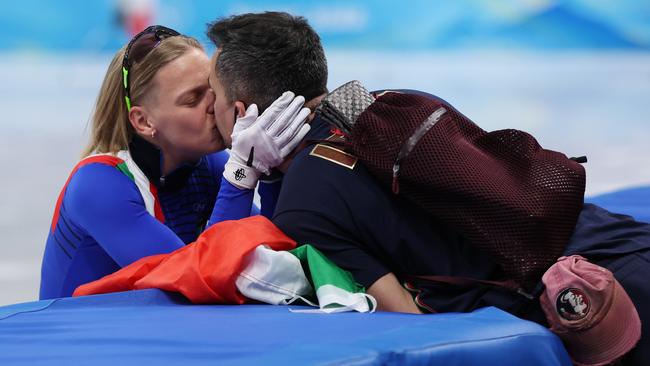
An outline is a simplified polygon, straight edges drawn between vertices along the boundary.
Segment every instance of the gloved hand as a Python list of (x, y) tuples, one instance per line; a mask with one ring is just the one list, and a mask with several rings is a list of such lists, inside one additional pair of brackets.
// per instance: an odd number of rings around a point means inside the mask
[(271, 168), (278, 166), (284, 159), (300, 142), (310, 129), (310, 125), (304, 123), (307, 117), (312, 112), (307, 108), (302, 108), (305, 101), (303, 96), (294, 97), (294, 93), (286, 92), (277, 99), (258, 118), (258, 110), (256, 104), (251, 104), (243, 117), (237, 118), (232, 135), (232, 146), (229, 159), (226, 164), (223, 175), (232, 184), (243, 189), (254, 189), (261, 173), (269, 174)]

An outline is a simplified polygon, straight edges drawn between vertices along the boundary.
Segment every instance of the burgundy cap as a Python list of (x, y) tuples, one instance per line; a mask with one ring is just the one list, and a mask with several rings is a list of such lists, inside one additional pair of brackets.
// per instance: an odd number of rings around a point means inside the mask
[(636, 309), (626, 292), (609, 270), (589, 262), (578, 254), (561, 258), (544, 274), (542, 280), (546, 288), (540, 299), (541, 304), (551, 328), (563, 341), (574, 362), (580, 365), (604, 365), (617, 360), (633, 348), (640, 338), (641, 332), (641, 323)]

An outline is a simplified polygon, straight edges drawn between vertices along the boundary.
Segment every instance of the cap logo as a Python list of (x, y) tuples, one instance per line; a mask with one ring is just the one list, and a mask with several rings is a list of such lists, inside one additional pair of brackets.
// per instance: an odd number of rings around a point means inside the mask
[(584, 318), (588, 313), (590, 309), (590, 300), (583, 291), (575, 288), (565, 288), (558, 296), (556, 302), (556, 309), (558, 314), (563, 318), (570, 321), (578, 320)]

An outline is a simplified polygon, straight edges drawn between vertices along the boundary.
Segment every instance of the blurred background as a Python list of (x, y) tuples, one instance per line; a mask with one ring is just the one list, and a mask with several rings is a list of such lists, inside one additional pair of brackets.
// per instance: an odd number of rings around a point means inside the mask
[(329, 89), (356, 78), (370, 89), (399, 88), (419, 89), (441, 96), (485, 129), (516, 128), (532, 133), (543, 146), (572, 156), (587, 155), (587, 196), (650, 183), (650, 4), (648, 0), (459, 0), (455, 1), (421, 0), (399, 2), (386, 0), (216, 1), (23, 0), (0, 3), (0, 219), (0, 305), (37, 299), (41, 257), (57, 195), (80, 153), (87, 136), (87, 123), (105, 70), (114, 52), (128, 41), (132, 34), (150, 24), (163, 24), (198, 38), (212, 51), (204, 34), (208, 21), (235, 13), (281, 10), (305, 16), (322, 37), (330, 69)]

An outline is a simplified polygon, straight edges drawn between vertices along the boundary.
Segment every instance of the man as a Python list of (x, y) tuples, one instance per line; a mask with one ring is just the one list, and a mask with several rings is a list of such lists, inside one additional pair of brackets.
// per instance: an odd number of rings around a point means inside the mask
[[(545, 324), (546, 320), (537, 301), (532, 301), (518, 294), (484, 286), (438, 286), (426, 281), (413, 280), (413, 275), (451, 276), (487, 280), (502, 277), (501, 270), (495, 261), (479, 252), (459, 234), (435, 221), (424, 211), (404, 201), (379, 185), (362, 163), (346, 152), (328, 145), (303, 144), (302, 148), (280, 168), (286, 173), (272, 222), (298, 242), (312, 244), (341, 267), (351, 272), (356, 280), (367, 288), (367, 292), (375, 297), (381, 310), (414, 313), (456, 311), (468, 311), (485, 306), (496, 306), (514, 314)], [(282, 13), (242, 14), (210, 24), (208, 35), (218, 48), (212, 60), (211, 86), (216, 92), (215, 113), (223, 136), (229, 136), (237, 113), (241, 115), (248, 104), (256, 102), (263, 107), (287, 89), (305, 97), (307, 106), (314, 109), (326, 94), (327, 71), (326, 62), (318, 36), (303, 18)], [(643, 278), (650, 265), (650, 225), (638, 223), (627, 217), (612, 214), (594, 205), (585, 205), (565, 255), (579, 253), (598, 264), (610, 268), (635, 303), (644, 326), (650, 327), (650, 294)], [(311, 129), (304, 141), (322, 140), (332, 136), (332, 127), (322, 118), (312, 116)], [(633, 361), (650, 360), (648, 336), (644, 336), (631, 356)]]
[[(208, 30), (208, 35), (218, 48), (212, 58), (213, 71), (210, 76), (210, 83), (216, 95), (215, 102), (215, 115), (218, 127), (228, 146), (231, 142), (228, 137), (232, 134), (236, 117), (245, 114), (246, 105), (256, 102), (262, 111), (278, 95), (287, 90), (291, 90), (305, 97), (307, 106), (314, 109), (327, 92), (327, 68), (325, 56), (318, 36), (311, 28), (304, 19), (283, 13), (262, 13), (233, 17), (213, 23)], [(380, 302), (380, 309), (420, 313), (409, 293), (400, 286), (395, 277), (387, 272), (385, 278), (374, 286), (376, 279), (374, 274), (368, 274), (369, 278), (356, 278), (360, 282), (369, 287), (369, 294), (378, 295), (383, 292), (391, 295), (391, 290), (397, 290), (400, 296), (386, 296), (386, 301)], [(325, 138), (329, 136), (330, 127), (323, 121), (319, 119), (313, 122), (310, 138)], [(354, 269), (354, 263), (367, 256), (358, 248), (358, 254), (347, 257), (351, 263), (337, 263), (348, 270)], [(291, 234), (294, 228), (282, 224), (283, 216), (279, 214), (274, 222)], [(337, 256), (318, 243), (318, 247), (337, 262)], [(299, 197), (300, 191), (295, 196), (285, 193), (282, 203), (291, 197)], [(360, 262), (357, 266), (364, 267)]]

